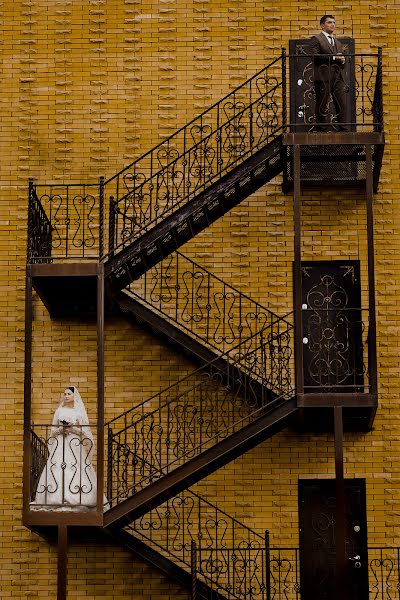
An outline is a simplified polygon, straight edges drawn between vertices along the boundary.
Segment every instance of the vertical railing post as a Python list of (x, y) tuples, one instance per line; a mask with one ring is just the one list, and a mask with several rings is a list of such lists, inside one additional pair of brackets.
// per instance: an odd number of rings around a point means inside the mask
[(108, 247), (110, 258), (112, 257), (115, 246), (115, 223), (116, 207), (117, 203), (111, 195), (110, 199), (109, 212), (109, 234)]
[(265, 578), (266, 596), (266, 600), (271, 600), (270, 577), (270, 537), (269, 530), (265, 530), (264, 541), (265, 539)]
[[(66, 203), (66, 215), (65, 222), (66, 226), (65, 241), (65, 256), (68, 257), (69, 241), (70, 231), (69, 202), (69, 185), (66, 185), (65, 201)], [(83, 240), (84, 238), (84, 231), (83, 233)], [(83, 247), (84, 250), (84, 244), (82, 247)]]
[(376, 89), (377, 87), (378, 101), (378, 131), (383, 133), (383, 96), (382, 83), (383, 85), (382, 78), (382, 47), (378, 47), (378, 54), (377, 77), (377, 84)]
[(107, 453), (107, 498), (110, 508), (112, 508), (113, 487), (112, 482), (113, 469), (112, 460), (112, 441), (113, 433), (110, 427), (108, 427), (107, 440), (107, 446), (108, 444)]
[(191, 542), (191, 596), (191, 600), (197, 600), (197, 550), (196, 543), (193, 539)]
[(104, 219), (104, 183), (105, 179), (104, 176), (100, 176), (99, 181), (99, 260), (103, 259), (104, 253), (104, 224), (105, 226)]
[(375, 287), (375, 268), (374, 245), (374, 226), (373, 203), (372, 150), (371, 144), (366, 145), (366, 201), (367, 223), (367, 242), (368, 246), (367, 250), (368, 258), (368, 298), (369, 318), (368, 341), (368, 364), (370, 381), (369, 382), (369, 392), (377, 397), (377, 358), (376, 335), (376, 310)]
[(33, 178), (29, 178), (28, 191), (28, 213), (27, 236), (27, 261), (29, 264), (32, 254), (32, 249), (33, 227), (33, 197), (34, 183)]
[(301, 151), (300, 145), (297, 144), (293, 146), (293, 170), (294, 174), (293, 178), (294, 188), (294, 266), (293, 289), (293, 295), (295, 322), (295, 366), (296, 394), (302, 398), (304, 392), (303, 349), (302, 301), (302, 282), (301, 259), (301, 187), (300, 183)]
[(287, 56), (286, 49), (282, 47), (282, 129), (284, 134), (286, 129), (287, 123), (287, 79), (286, 75), (287, 61)]
[(249, 141), (249, 145), (250, 151), (253, 147), (254, 140), (253, 123), (253, 116), (252, 95), (252, 80), (250, 80), (249, 87), (249, 136), (250, 134)]

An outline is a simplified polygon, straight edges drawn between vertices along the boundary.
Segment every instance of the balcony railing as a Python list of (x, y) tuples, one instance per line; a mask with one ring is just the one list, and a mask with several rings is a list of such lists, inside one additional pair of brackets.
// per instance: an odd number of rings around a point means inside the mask
[(28, 263), (44, 263), (59, 260), (100, 260), (104, 253), (104, 210), (103, 179), (100, 178), (99, 184), (69, 184), (39, 185), (30, 180), (29, 185), (28, 224)]
[[(382, 52), (380, 48), (377, 53), (345, 53), (343, 100), (346, 106), (348, 114), (346, 121), (339, 124), (335, 115), (335, 109), (330, 91), (332, 87), (333, 79), (338, 79), (337, 63), (333, 62), (332, 55), (327, 55), (322, 84), (326, 86), (326, 95), (330, 99), (322, 117), (325, 127), (329, 124), (329, 130), (334, 131), (338, 130), (339, 125), (345, 127), (348, 131), (367, 132), (383, 132), (382, 56)], [(291, 118), (290, 131), (295, 132), (314, 132), (319, 120), (315, 113), (314, 62), (315, 56), (306, 52), (306, 46), (302, 47), (298, 54), (288, 54), (290, 60), (292, 77), (291, 88)], [(331, 61), (330, 68), (327, 61)]]
[[(227, 600), (269, 600), (275, 596), (270, 596), (268, 564), (268, 548), (264, 546), (254, 547), (242, 545), (244, 546), (205, 549), (193, 541), (191, 559), (192, 587), (191, 600), (200, 600), (200, 595), (197, 594), (197, 579), (207, 582), (211, 589), (207, 598), (213, 599), (212, 591), (219, 593)], [(205, 598), (202, 593), (201, 598)]]
[(93, 436), (89, 426), (67, 425), (58, 426), (34, 424), (31, 429), (30, 488), (30, 510), (78, 511), (96, 508), (97, 500), (97, 480), (94, 465), (95, 448)]
[(370, 379), (370, 374), (374, 372), (371, 363), (375, 355), (371, 348), (368, 334), (369, 326), (369, 309), (353, 308), (314, 308), (303, 309), (303, 323), (302, 340), (304, 371), (304, 392), (309, 393), (369, 393), (374, 386)]

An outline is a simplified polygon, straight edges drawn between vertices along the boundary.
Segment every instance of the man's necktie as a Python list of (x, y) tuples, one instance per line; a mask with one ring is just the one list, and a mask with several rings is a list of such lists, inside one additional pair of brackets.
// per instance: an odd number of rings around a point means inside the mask
[(334, 43), (332, 36), (328, 36), (329, 42), (333, 47)]

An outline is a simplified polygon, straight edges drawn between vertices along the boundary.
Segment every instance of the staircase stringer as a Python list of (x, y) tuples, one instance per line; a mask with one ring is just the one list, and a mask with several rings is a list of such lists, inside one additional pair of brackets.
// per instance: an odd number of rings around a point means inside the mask
[(236, 167), (221, 179), (207, 188), (187, 203), (177, 207), (173, 213), (168, 215), (151, 229), (143, 228), (140, 237), (128, 238), (118, 253), (112, 250), (105, 261), (105, 274), (109, 290), (113, 292), (121, 290), (167, 256), (184, 244), (280, 173), (284, 170), (281, 158), (282, 146), (282, 135), (277, 135), (274, 139)]

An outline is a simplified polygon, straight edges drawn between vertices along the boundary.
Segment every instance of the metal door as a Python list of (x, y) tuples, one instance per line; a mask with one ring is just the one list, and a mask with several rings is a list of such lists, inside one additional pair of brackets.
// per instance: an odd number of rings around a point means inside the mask
[[(302, 600), (338, 600), (336, 593), (336, 559), (335, 534), (336, 512), (335, 479), (322, 479), (320, 480), (299, 480), (300, 569), (301, 593)], [(348, 570), (347, 579), (350, 590), (349, 596), (354, 600), (368, 600), (368, 564), (365, 483), (364, 479), (345, 480), (346, 504), (346, 554)]]
[[(313, 74), (313, 61), (309, 55), (309, 40), (294, 39), (289, 41), (290, 65), (290, 120), (293, 132), (305, 132), (312, 131), (316, 123), (315, 114), (315, 96)], [(346, 62), (345, 71), (345, 78), (349, 85), (347, 86), (348, 100), (346, 103), (347, 111), (347, 122), (355, 124), (356, 118), (355, 95), (355, 63), (353, 57), (349, 57)], [(343, 48), (345, 54), (355, 54), (355, 44), (353, 38), (339, 38), (342, 44)], [(335, 119), (333, 102), (330, 103), (331, 109), (330, 115), (333, 127), (335, 124)]]
[(361, 304), (360, 271), (359, 261), (302, 261), (302, 304), (304, 389), (305, 393), (340, 392), (363, 392), (363, 330)]

